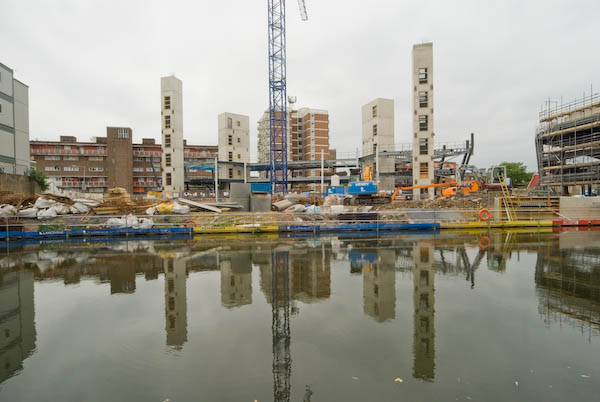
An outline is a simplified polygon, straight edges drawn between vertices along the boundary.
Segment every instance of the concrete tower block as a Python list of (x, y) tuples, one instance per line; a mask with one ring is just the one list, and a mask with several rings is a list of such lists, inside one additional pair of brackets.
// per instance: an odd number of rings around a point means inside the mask
[(182, 81), (174, 76), (161, 77), (161, 117), (162, 151), (163, 155), (162, 162), (162, 184), (164, 191), (176, 194), (184, 191), (184, 155), (183, 124), (182, 109), (183, 105), (182, 96)]
[[(412, 162), (413, 166), (413, 184), (418, 186), (432, 184), (434, 180), (434, 148), (433, 139), (434, 135), (433, 80), (433, 46), (431, 42), (422, 44), (414, 45), (412, 54), (413, 60), (413, 154)], [(427, 189), (413, 189), (413, 199), (433, 199), (435, 192), (433, 188)]]

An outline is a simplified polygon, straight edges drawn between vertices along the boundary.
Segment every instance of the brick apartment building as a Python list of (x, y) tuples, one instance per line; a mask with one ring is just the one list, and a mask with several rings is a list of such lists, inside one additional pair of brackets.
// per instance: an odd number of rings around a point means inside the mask
[[(320, 160), (322, 152), (324, 159), (336, 159), (336, 151), (330, 148), (329, 133), (329, 118), (328, 111), (324, 110), (305, 108), (302, 108), (288, 112), (288, 161), (307, 161)], [(269, 163), (270, 138), (269, 133), (269, 112), (266, 111), (258, 123), (258, 162)], [(321, 175), (320, 169), (312, 169), (308, 170), (293, 171), (293, 177), (308, 177)], [(334, 174), (329, 171), (325, 174)]]
[[(107, 127), (107, 137), (96, 137), (95, 142), (79, 142), (75, 136), (61, 136), (59, 141), (30, 141), (31, 160), (35, 162), (36, 169), (44, 171), (57, 188), (66, 191), (79, 191), (103, 193), (112, 187), (122, 187), (131, 193), (141, 194), (150, 191), (161, 191), (161, 158), (162, 154), (161, 145), (156, 143), (154, 139), (143, 139), (141, 144), (132, 144), (132, 129), (123, 127)], [(184, 140), (184, 157), (185, 163), (195, 164), (212, 163), (217, 155), (217, 146), (195, 145), (187, 145)], [(206, 171), (186, 172), (186, 178), (211, 178), (213, 173)]]

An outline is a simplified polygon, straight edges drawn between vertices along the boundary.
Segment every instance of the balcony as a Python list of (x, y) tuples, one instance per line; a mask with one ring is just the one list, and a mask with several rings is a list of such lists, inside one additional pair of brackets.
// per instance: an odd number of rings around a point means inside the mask
[(162, 151), (144, 151), (134, 150), (133, 152), (133, 156), (140, 157), (159, 157), (159, 159), (162, 155)]
[(31, 147), (31, 155), (72, 155), (95, 156), (106, 156), (107, 154), (106, 149), (90, 150), (85, 150), (81, 151), (78, 149), (42, 149), (35, 147)]

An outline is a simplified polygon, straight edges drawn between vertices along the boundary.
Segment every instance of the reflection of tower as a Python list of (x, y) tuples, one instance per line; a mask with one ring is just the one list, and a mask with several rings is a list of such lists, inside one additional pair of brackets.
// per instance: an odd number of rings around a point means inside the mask
[(330, 276), (331, 256), (325, 249), (323, 244), (320, 250), (316, 248), (296, 253), (290, 254), (291, 284), (291, 296), (293, 300), (297, 300), (308, 303), (321, 299), (326, 299), (330, 297), (331, 291), (331, 281)]
[(433, 246), (415, 243), (413, 250), (413, 259), (414, 265), (413, 270), (414, 296), (414, 329), (413, 352), (414, 356), (413, 371), (413, 377), (425, 380), (433, 380), (435, 375), (435, 342), (434, 319), (434, 250)]
[(220, 260), (221, 286), (221, 301), (223, 306), (228, 308), (250, 304), (252, 303), (252, 267), (251, 256), (249, 252), (234, 253), (227, 259)]
[(374, 318), (376, 321), (381, 322), (395, 318), (395, 304), (396, 300), (395, 275), (395, 251), (392, 249), (380, 249), (378, 252), (378, 260), (372, 263), (366, 263), (363, 268), (363, 303), (364, 313)]
[(0, 384), (22, 369), (22, 361), (31, 355), (35, 348), (36, 334), (34, 315), (34, 284), (33, 273), (29, 271), (11, 272), (0, 276)]
[(111, 288), (111, 294), (120, 293), (134, 293), (136, 288), (135, 265), (128, 261), (128, 264), (119, 264), (110, 266), (109, 273)]
[(166, 334), (166, 344), (175, 348), (180, 349), (187, 340), (187, 313), (186, 284), (187, 274), (185, 261), (170, 258), (163, 260), (163, 264), (165, 276), (165, 304)]
[(273, 359), (274, 402), (290, 401), (290, 396), (291, 357), (290, 350), (290, 309), (289, 266), (289, 253), (286, 251), (274, 251), (272, 254), (272, 288), (272, 325)]

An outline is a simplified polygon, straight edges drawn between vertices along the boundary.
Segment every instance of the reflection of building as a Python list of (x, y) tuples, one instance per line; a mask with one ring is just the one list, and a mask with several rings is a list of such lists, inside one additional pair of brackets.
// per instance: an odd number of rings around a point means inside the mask
[(315, 248), (297, 253), (290, 253), (291, 283), (291, 295), (292, 299), (308, 303), (320, 299), (325, 299), (329, 298), (331, 293), (330, 264), (331, 255), (322, 248), (320, 250)]
[(111, 294), (120, 293), (134, 293), (136, 288), (136, 278), (135, 265), (131, 263), (129, 264), (115, 265), (111, 265), (109, 269), (109, 273), (111, 289)]
[(187, 315), (186, 282), (187, 277), (186, 266), (186, 261), (179, 259), (169, 259), (163, 260), (163, 264), (165, 276), (165, 296), (166, 344), (180, 349), (187, 340)]
[(237, 252), (231, 254), (220, 260), (221, 288), (221, 302), (223, 306), (228, 308), (246, 305), (252, 303), (252, 264), (249, 252)]
[(374, 318), (376, 321), (381, 322), (395, 318), (396, 287), (395, 280), (395, 251), (392, 249), (380, 249), (378, 252), (378, 260), (372, 263), (366, 263), (363, 269), (363, 301), (364, 313)]
[(414, 265), (413, 269), (414, 299), (414, 329), (413, 352), (414, 356), (413, 369), (413, 377), (425, 380), (433, 380), (435, 373), (435, 351), (434, 308), (434, 247), (431, 245), (426, 245), (422, 243), (415, 243), (413, 251), (413, 257)]
[(558, 322), (582, 329), (582, 333), (598, 336), (600, 334), (600, 267), (600, 252), (596, 249), (590, 248), (564, 249), (549, 247), (538, 252), (535, 275), (535, 280), (539, 302), (539, 311), (547, 325)]
[(35, 348), (36, 334), (34, 315), (34, 280), (32, 271), (21, 271), (0, 275), (0, 384), (20, 370), (24, 359), (31, 355)]

